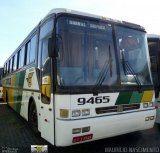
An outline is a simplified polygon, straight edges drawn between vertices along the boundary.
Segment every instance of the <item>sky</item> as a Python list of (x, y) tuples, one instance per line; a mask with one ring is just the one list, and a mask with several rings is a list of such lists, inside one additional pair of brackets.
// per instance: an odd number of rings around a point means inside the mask
[(13, 52), (20, 44), (30, 32), (49, 11), (54, 8), (66, 8), (80, 11), (89, 13), (103, 16), (111, 18), (130, 22), (138, 24), (146, 28), (147, 33), (154, 34), (160, 34), (160, 13), (159, 9), (160, 5), (160, 0), (0, 0), (0, 67), (2, 67), (5, 61)]

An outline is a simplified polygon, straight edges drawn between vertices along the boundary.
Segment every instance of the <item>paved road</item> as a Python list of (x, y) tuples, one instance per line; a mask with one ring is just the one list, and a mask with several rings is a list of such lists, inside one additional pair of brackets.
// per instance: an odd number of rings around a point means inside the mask
[(46, 141), (40, 137), (35, 135), (30, 129), (26, 121), (22, 118), (5, 104), (0, 103), (0, 152), (5, 153), (9, 153), (9, 151), (12, 153), (30, 153), (31, 151), (31, 145), (48, 145), (48, 149), (49, 153), (51, 152), (56, 153), (95, 153), (116, 152), (139, 152), (137, 151), (144, 152), (160, 152), (160, 131), (158, 125), (155, 125), (154, 128), (147, 130), (132, 133), (119, 136), (96, 141), (78, 145), (67, 147), (62, 148), (58, 148), (54, 147)]

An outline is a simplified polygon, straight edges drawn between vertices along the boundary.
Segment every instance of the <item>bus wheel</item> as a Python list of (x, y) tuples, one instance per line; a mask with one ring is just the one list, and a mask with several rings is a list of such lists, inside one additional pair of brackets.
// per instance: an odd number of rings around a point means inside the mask
[(34, 102), (31, 102), (31, 104), (29, 108), (29, 117), (28, 115), (29, 119), (28, 120), (32, 130), (37, 134), (38, 134), (38, 122), (37, 111), (36, 106)]

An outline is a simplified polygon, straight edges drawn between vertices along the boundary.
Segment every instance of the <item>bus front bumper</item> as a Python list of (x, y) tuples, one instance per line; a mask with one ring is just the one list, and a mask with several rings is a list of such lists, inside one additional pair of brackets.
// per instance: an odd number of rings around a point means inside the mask
[[(152, 110), (128, 113), (116, 115), (104, 116), (100, 116), (92, 118), (83, 119), (75, 120), (62, 120), (56, 119), (56, 129), (55, 134), (56, 132), (55, 138), (56, 142), (55, 143), (56, 146), (67, 146), (86, 142), (115, 136), (123, 134), (132, 132), (151, 128), (154, 126), (156, 110), (152, 108)], [(73, 134), (72, 135), (73, 129), (74, 129), (81, 129), (81, 133)], [(90, 127), (90, 131), (86, 132), (82, 132), (83, 131), (82, 129), (89, 127)]]

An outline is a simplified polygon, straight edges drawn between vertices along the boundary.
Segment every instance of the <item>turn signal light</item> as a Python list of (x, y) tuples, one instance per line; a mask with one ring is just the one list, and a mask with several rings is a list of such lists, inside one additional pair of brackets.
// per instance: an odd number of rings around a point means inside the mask
[(68, 118), (69, 116), (69, 110), (67, 109), (60, 109), (60, 117), (63, 118)]

